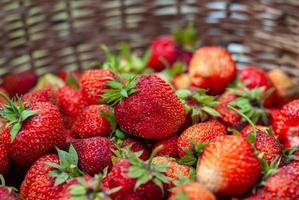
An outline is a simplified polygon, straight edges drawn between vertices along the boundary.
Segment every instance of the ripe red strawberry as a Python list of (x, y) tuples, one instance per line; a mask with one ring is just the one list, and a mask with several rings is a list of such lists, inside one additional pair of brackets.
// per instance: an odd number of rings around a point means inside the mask
[[(255, 67), (249, 66), (241, 69), (240, 68), (239, 74), (240, 80), (245, 84), (247, 88), (252, 89), (260, 87), (265, 87), (265, 91), (266, 93), (269, 89), (274, 88), (274, 86), (272, 82), (269, 78), (266, 72), (261, 69)], [(275, 99), (275, 93), (273, 93), (265, 100), (264, 105), (266, 106), (270, 106), (273, 102)]]
[(103, 183), (103, 188), (106, 190), (110, 190), (119, 186), (119, 190), (110, 195), (113, 200), (130, 199), (143, 199), (147, 200), (156, 199), (162, 199), (165, 194), (164, 192), (169, 181), (168, 177), (164, 175), (167, 169), (167, 163), (154, 163), (153, 159), (159, 149), (155, 149), (150, 157), (150, 159), (146, 161), (139, 159), (137, 154), (129, 151), (127, 153), (127, 158), (119, 160), (114, 166), (108, 175), (104, 178)]
[[(7, 103), (5, 99), (4, 98), (0, 96), (0, 107), (2, 104), (6, 104)], [(0, 93), (2, 93), (6, 95), (8, 95), (7, 91), (3, 88), (1, 86), (0, 88)]]
[(0, 142), (0, 174), (6, 174), (8, 171), (10, 166), (10, 162), (9, 158), (8, 151), (4, 144), (3, 145), (1, 141)]
[(70, 117), (75, 118), (80, 114), (81, 110), (87, 106), (87, 102), (86, 101), (81, 94), (82, 93), (78, 90), (76, 90), (68, 86), (63, 86), (65, 87), (60, 88), (57, 93), (58, 105), (62, 113)]
[(168, 157), (162, 156), (158, 156), (153, 159), (153, 163), (167, 163), (167, 170), (165, 171), (165, 175), (171, 180), (172, 180), (172, 186), (174, 186), (174, 182), (173, 181), (178, 180), (179, 180), (181, 176), (187, 179), (189, 179), (189, 177), (191, 174), (191, 168), (188, 166), (182, 165), (178, 163), (173, 159)]
[(248, 200), (265, 200), (282, 199), (280, 200), (286, 199), (284, 200), (293, 199), (299, 199), (299, 162), (297, 161), (289, 164), (281, 168), (280, 168), (278, 172), (272, 176), (268, 178), (264, 184), (264, 187), (258, 190), (256, 194), (248, 198)]
[(4, 77), (2, 85), (9, 94), (12, 97), (18, 94), (19, 95), (25, 94), (26, 93), (35, 86), (38, 80), (38, 76), (36, 75), (34, 71), (30, 70), (26, 70), (28, 71), (20, 72), (22, 73), (9, 74)]
[(295, 100), (283, 106), (282, 111), (277, 114), (273, 113), (272, 118), (272, 124), (274, 132), (274, 134), (278, 136), (279, 139), (284, 145), (287, 148), (295, 147), (299, 145), (299, 100)]
[(67, 152), (57, 149), (58, 153), (58, 156), (54, 154), (46, 155), (37, 160), (31, 167), (28, 171), (21, 185), (20, 190), (20, 194), (27, 200), (50, 200), (57, 199), (58, 194), (64, 187), (66, 183), (70, 181), (74, 177), (82, 176), (83, 172), (79, 170), (77, 166), (78, 162), (78, 157), (77, 153), (72, 145)]
[(153, 41), (150, 47), (150, 49), (151, 55), (147, 64), (148, 68), (153, 68), (154, 70), (159, 71), (163, 70), (168, 65), (170, 66), (175, 63), (179, 54), (177, 47), (177, 45), (174, 40), (171, 37), (165, 36), (157, 39)]
[(184, 122), (185, 118), (185, 111), (184, 107), (171, 88), (165, 81), (154, 75), (142, 75), (137, 78), (129, 78), (126, 83), (121, 83), (121, 80), (115, 80), (108, 83), (113, 89), (106, 90), (102, 100), (107, 103), (118, 103), (115, 107), (115, 114), (116, 120), (120, 127), (130, 134), (139, 137), (147, 139), (160, 139), (169, 137), (176, 133), (176, 132)]
[(54, 88), (50, 87), (45, 87), (45, 88), (30, 92), (25, 94), (22, 98), (25, 104), (30, 104), (38, 102), (49, 102), (55, 105), (56, 105), (57, 101), (57, 92)]
[(63, 134), (63, 122), (58, 108), (52, 104), (47, 102), (39, 102), (32, 104), (26, 109), (20, 100), (17, 105), (7, 99), (9, 102), (9, 106), (5, 108), (2, 115), (7, 121), (7, 123), (11, 123), (8, 127), (3, 130), (2, 134), (0, 134), (0, 138), (8, 149), (10, 157), (18, 164), (23, 166), (31, 163), (51, 150), (56, 146), (63, 146), (65, 142), (65, 138)]
[[(272, 136), (267, 133), (267, 127), (260, 126), (256, 126), (257, 131), (256, 134), (256, 138), (254, 144), (256, 150), (260, 153), (264, 153), (263, 158), (264, 159), (270, 163), (276, 159), (282, 156), (282, 150), (279, 141)], [(246, 126), (241, 132), (242, 135), (247, 138), (249, 134), (253, 132), (252, 127), (250, 126)]]
[(186, 199), (191, 200), (216, 200), (216, 198), (212, 192), (211, 192), (201, 184), (196, 182), (193, 182), (185, 184), (175, 187), (169, 199), (170, 200)]
[(111, 146), (111, 142), (108, 138), (100, 137), (92, 137), (94, 138), (82, 139), (76, 139), (71, 141), (71, 143), (77, 151), (79, 160), (79, 165), (80, 169), (90, 175), (93, 175), (101, 172), (104, 168), (108, 167), (112, 167), (112, 163), (111, 156), (112, 158)]
[(15, 188), (5, 186), (5, 182), (4, 178), (0, 173), (0, 199), (3, 200), (18, 200), (19, 198)]
[(224, 49), (219, 47), (207, 46), (209, 47), (203, 47), (197, 50), (194, 54), (190, 62), (189, 71), (189, 76), (190, 74), (192, 84), (198, 87), (208, 89), (210, 94), (218, 94), (222, 93), (230, 81), (231, 82), (233, 80), (236, 74), (236, 63), (232, 59), (231, 54)]
[(211, 142), (205, 149), (202, 156), (197, 169), (197, 177), (200, 183), (204, 184), (205, 186), (213, 192), (222, 195), (239, 195), (243, 194), (251, 189), (258, 180), (261, 174), (261, 169), (259, 160), (255, 154), (249, 142), (241, 136), (229, 135), (224, 136), (220, 137), (215, 141)]
[(214, 108), (220, 113), (221, 117), (219, 117), (219, 119), (229, 127), (231, 127), (237, 129), (241, 129), (244, 124), (240, 115), (229, 108), (228, 105), (232, 102), (237, 99), (237, 96), (229, 92), (225, 92), (219, 97), (218, 102), (219, 100), (219, 105)]
[(109, 136), (112, 130), (108, 120), (103, 116), (103, 112), (106, 113), (110, 113), (112, 112), (108, 106), (106, 105), (91, 105), (82, 110), (82, 111), (75, 120), (72, 127), (72, 131), (80, 138), (88, 138), (98, 136)]
[(210, 120), (208, 121), (196, 124), (192, 126), (187, 129), (179, 136), (178, 141), (178, 147), (179, 156), (182, 157), (186, 155), (186, 151), (194, 152), (193, 151), (195, 150), (193, 148), (199, 143), (203, 144), (209, 142), (214, 141), (217, 137), (226, 135), (227, 133), (225, 126), (223, 124), (216, 120)]
[(142, 152), (142, 153), (140, 157), (139, 158), (143, 160), (147, 160), (149, 158), (150, 152), (148, 148), (143, 142), (143, 141), (140, 140), (136, 138), (128, 137), (126, 138), (125, 138), (122, 145), (124, 146), (122, 147), (126, 147), (130, 146), (131, 148), (129, 149), (133, 152), (143, 151)]
[(101, 100), (101, 95), (102, 97), (103, 90), (107, 89), (106, 83), (114, 78), (114, 73), (109, 70), (98, 70), (94, 69), (96, 70), (88, 70), (83, 73), (81, 77), (80, 84), (81, 91), (82, 95), (86, 99), (89, 104), (98, 104)]
[(178, 157), (178, 144), (177, 146), (178, 136), (176, 135), (171, 136), (171, 137), (160, 140), (158, 140), (155, 144), (153, 148), (158, 148), (156, 147), (162, 146), (161, 150), (156, 154), (160, 156), (166, 155), (165, 156), (175, 157), (173, 158)]

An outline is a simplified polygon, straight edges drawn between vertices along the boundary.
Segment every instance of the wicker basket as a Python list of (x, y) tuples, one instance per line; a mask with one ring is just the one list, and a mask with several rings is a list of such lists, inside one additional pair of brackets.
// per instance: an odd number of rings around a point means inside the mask
[[(240, 65), (256, 65), (268, 69), (278, 66), (294, 77), (299, 75), (299, 0), (293, 0), (188, 0), (46, 0), (0, 0), (0, 76), (11, 71), (21, 71), (32, 67), (40, 74), (51, 71), (55, 71), (59, 68), (80, 69), (90, 67), (101, 55), (100, 44), (105, 43), (111, 48), (117, 48), (117, 43), (121, 41), (128, 41), (135, 49), (144, 49), (152, 39), (160, 35), (169, 33), (173, 27), (184, 25), (189, 20), (194, 20), (201, 40), (201, 45), (218, 45), (226, 47), (235, 57)], [(240, 52), (244, 53), (237, 57)]]

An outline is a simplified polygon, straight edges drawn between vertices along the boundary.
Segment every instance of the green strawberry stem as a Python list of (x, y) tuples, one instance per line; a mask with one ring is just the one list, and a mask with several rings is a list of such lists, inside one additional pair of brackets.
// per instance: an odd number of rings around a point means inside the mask
[(6, 185), (5, 180), (2, 174), (0, 174), (0, 186), (5, 186)]
[(10, 126), (11, 127), (10, 132), (11, 138), (11, 142), (13, 142), (17, 135), (20, 130), (21, 130), (23, 122), (25, 121), (32, 116), (38, 113), (40, 111), (36, 110), (26, 110), (26, 109), (21, 99), (22, 98), (18, 98), (17, 102), (13, 102), (9, 97), (4, 94), (0, 92), (0, 96), (4, 98), (8, 105), (3, 106), (1, 111), (0, 112), (0, 116), (2, 116), (7, 122), (6, 126), (8, 127)]

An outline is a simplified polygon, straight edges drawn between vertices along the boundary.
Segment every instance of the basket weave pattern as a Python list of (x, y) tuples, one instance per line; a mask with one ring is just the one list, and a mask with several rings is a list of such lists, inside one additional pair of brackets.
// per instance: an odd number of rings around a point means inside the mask
[(100, 43), (105, 43), (112, 49), (116, 49), (119, 41), (128, 41), (134, 49), (144, 49), (152, 39), (160, 35), (169, 33), (175, 27), (185, 25), (188, 20), (194, 20), (200, 37), (201, 45), (219, 45), (228, 48), (240, 65), (257, 65), (267, 69), (280, 67), (293, 76), (299, 76), (299, 0), (293, 0), (194, 0), (37, 0), (0, 0), (0, 76), (8, 72), (25, 70), (31, 68), (36, 69), (40, 74), (64, 67), (71, 69), (89, 67), (101, 57)]

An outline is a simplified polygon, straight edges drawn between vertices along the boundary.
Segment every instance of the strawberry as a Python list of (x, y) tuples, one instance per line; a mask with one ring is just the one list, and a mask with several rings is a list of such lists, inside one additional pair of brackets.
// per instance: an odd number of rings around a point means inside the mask
[(188, 166), (182, 165), (178, 163), (173, 159), (168, 157), (162, 156), (158, 156), (153, 159), (153, 163), (167, 163), (167, 171), (166, 169), (165, 174), (172, 182), (173, 186), (176, 180), (178, 181), (181, 177), (183, 177), (189, 180), (189, 176), (192, 175), (192, 171), (190, 167)]
[[(255, 149), (260, 153), (263, 153), (263, 159), (264, 159), (270, 163), (274, 161), (276, 159), (281, 157), (282, 155), (282, 149), (280, 144), (278, 140), (277, 140), (267, 132), (268, 130), (268, 128), (263, 126), (256, 126), (257, 132), (256, 131), (256, 136), (254, 144)], [(253, 130), (251, 126), (246, 126), (241, 132), (241, 133), (244, 137), (248, 137), (249, 134), (253, 132)]]
[(175, 157), (173, 158), (178, 157), (178, 144), (177, 146), (178, 136), (176, 135), (171, 136), (171, 137), (160, 140), (158, 140), (155, 144), (153, 148), (158, 148), (156, 147), (162, 146), (161, 150), (156, 154), (160, 156), (166, 155), (165, 156)]
[(151, 55), (147, 64), (147, 67), (152, 68), (157, 71), (162, 71), (165, 67), (170, 66), (175, 63), (179, 54), (176, 43), (175, 42), (171, 37), (165, 36), (157, 39), (152, 42), (150, 48)]
[(111, 113), (111, 112), (110, 108), (106, 105), (91, 105), (82, 110), (82, 111), (75, 120), (72, 127), (72, 131), (80, 138), (88, 138), (98, 136), (109, 136), (112, 130), (108, 120), (103, 116), (103, 113)]
[(124, 146), (122, 147), (130, 147), (130, 149), (133, 153), (134, 152), (142, 151), (142, 153), (139, 158), (142, 160), (148, 160), (150, 153), (150, 152), (147, 146), (140, 140), (136, 138), (130, 137), (126, 137), (128, 138), (125, 138), (122, 145)]
[[(249, 66), (247, 67), (245, 67), (239, 70), (239, 76), (240, 80), (244, 83), (247, 88), (252, 89), (261, 87), (265, 87), (265, 94), (268, 90), (273, 89), (274, 89), (274, 86), (272, 82), (269, 78), (266, 72), (261, 69), (255, 67)], [(275, 93), (273, 93), (265, 100), (264, 105), (266, 106), (270, 106), (273, 102), (275, 99)]]
[[(186, 154), (186, 152), (191, 152), (195, 151), (196, 147), (199, 144), (205, 144), (212, 141), (216, 139), (217, 137), (226, 135), (227, 133), (225, 126), (218, 121), (213, 119), (208, 121), (196, 124), (192, 126), (187, 129), (179, 136), (178, 141), (178, 147), (179, 156), (183, 158)], [(196, 153), (200, 153), (198, 152), (193, 152)]]
[(275, 115), (272, 115), (272, 124), (275, 136), (276, 135), (277, 135), (286, 148), (295, 147), (299, 145), (299, 100), (294, 100), (287, 104), (283, 106), (283, 107), (279, 113)]
[(96, 70), (88, 70), (83, 73), (80, 80), (80, 85), (82, 96), (86, 99), (89, 104), (98, 104), (101, 100), (101, 96), (103, 92), (103, 90), (107, 89), (106, 83), (114, 78), (114, 73), (109, 70), (100, 70), (94, 69)]
[(100, 172), (105, 168), (108, 167), (112, 167), (112, 159), (111, 161), (112, 154), (110, 149), (111, 147), (111, 142), (108, 138), (100, 137), (92, 137), (94, 138), (82, 139), (76, 139), (71, 141), (71, 143), (74, 147), (77, 152), (78, 152), (79, 164), (80, 169), (90, 175), (93, 175)]
[(103, 96), (103, 102), (110, 104), (116, 104), (115, 109), (115, 114), (116, 120), (120, 127), (127, 132), (135, 136), (147, 139), (160, 139), (169, 137), (175, 134), (185, 120), (185, 112), (184, 107), (171, 88), (167, 83), (155, 75), (142, 75), (137, 78), (128, 77), (126, 84), (119, 79), (116, 79), (108, 83), (111, 89), (106, 90)]
[(19, 198), (15, 188), (5, 186), (5, 182), (4, 178), (0, 173), (0, 199), (5, 200), (18, 200)]
[(58, 108), (52, 104), (47, 102), (39, 102), (29, 105), (28, 108), (24, 106), (21, 100), (19, 100), (17, 105), (6, 97), (7, 98), (8, 106), (6, 106), (1, 114), (3, 118), (5, 118), (7, 122), (7, 126), (0, 135), (0, 138), (7, 147), (10, 157), (18, 164), (22, 166), (27, 165), (31, 163), (51, 150), (56, 146), (63, 146), (65, 142), (65, 138), (63, 134), (63, 122)]
[(0, 165), (0, 174), (6, 174), (9, 170), (10, 165), (10, 161), (8, 153), (8, 151), (5, 145), (0, 141), (0, 162), (1, 160)]
[(281, 168), (280, 168), (278, 172), (272, 176), (268, 178), (264, 184), (264, 187), (258, 190), (256, 194), (248, 198), (248, 200), (262, 200), (283, 199), (295, 199), (299, 199), (299, 181), (298, 183), (299, 176), (299, 162), (296, 161), (289, 164)]
[(74, 148), (71, 146), (68, 153), (58, 149), (58, 156), (54, 154), (46, 155), (35, 161), (31, 167), (28, 171), (21, 185), (20, 190), (20, 194), (27, 200), (51, 200), (55, 199), (60, 191), (64, 188), (65, 184), (71, 180), (73, 176), (74, 177), (82, 176), (83, 174), (77, 167), (78, 160), (78, 156)]
[(4, 77), (2, 85), (12, 98), (13, 97), (17, 95), (21, 95), (26, 93), (35, 86), (38, 80), (38, 77), (35, 72), (31, 70), (26, 70), (28, 71), (20, 72), (22, 73), (9, 74)]
[(219, 137), (214, 141), (209, 144), (205, 149), (202, 156), (197, 169), (197, 177), (200, 183), (204, 184), (205, 186), (213, 192), (222, 195), (240, 195), (250, 190), (259, 179), (261, 174), (261, 169), (260, 165), (259, 160), (255, 154), (253, 149), (250, 144), (247, 140), (240, 136), (232, 135), (228, 135)]
[(87, 102), (86, 101), (81, 94), (82, 93), (78, 90), (76, 90), (68, 86), (63, 86), (65, 87), (60, 88), (57, 93), (58, 105), (62, 113), (70, 117), (76, 118), (80, 113), (82, 109), (86, 107), (87, 106)]
[[(0, 87), (0, 93), (2, 93), (7, 96), (8, 94), (6, 90), (4, 88)], [(7, 103), (5, 99), (2, 97), (0, 97), (0, 107), (2, 104), (6, 104)]]
[(194, 54), (190, 62), (189, 69), (189, 73), (191, 80), (192, 84), (198, 87), (208, 89), (210, 94), (218, 94), (222, 93), (230, 81), (231, 82), (233, 80), (236, 74), (236, 63), (232, 59), (231, 54), (224, 49), (219, 47), (207, 46), (209, 47), (203, 47), (198, 49)]
[(103, 180), (103, 189), (109, 190), (119, 186), (120, 189), (109, 196), (114, 200), (137, 199), (143, 199), (147, 200), (156, 199), (161, 199), (165, 195), (163, 191), (166, 187), (166, 184), (170, 182), (167, 177), (163, 174), (167, 168), (167, 163), (163, 162), (163, 163), (153, 164), (153, 158), (157, 151), (154, 151), (151, 156), (149, 160), (145, 161), (140, 160), (134, 153), (129, 153), (127, 159), (122, 159), (116, 163), (112, 169), (108, 174)]
[(219, 117), (219, 120), (223, 122), (226, 126), (231, 127), (237, 129), (241, 129), (244, 123), (242, 120), (241, 116), (237, 113), (229, 109), (228, 105), (232, 102), (237, 99), (237, 96), (229, 92), (224, 92), (218, 99), (219, 105), (218, 105), (215, 107), (216, 111), (220, 113), (221, 117)]
[(178, 186), (173, 190), (169, 200), (179, 200), (183, 199), (194, 200), (216, 200), (216, 198), (212, 192), (211, 192), (201, 184), (196, 182), (192, 182), (182, 185)]
[(27, 103), (25, 104), (30, 104), (38, 102), (49, 102), (55, 105), (56, 105), (57, 101), (57, 92), (54, 88), (50, 87), (45, 87), (45, 88), (30, 92), (25, 94), (22, 99), (23, 99), (23, 102)]

